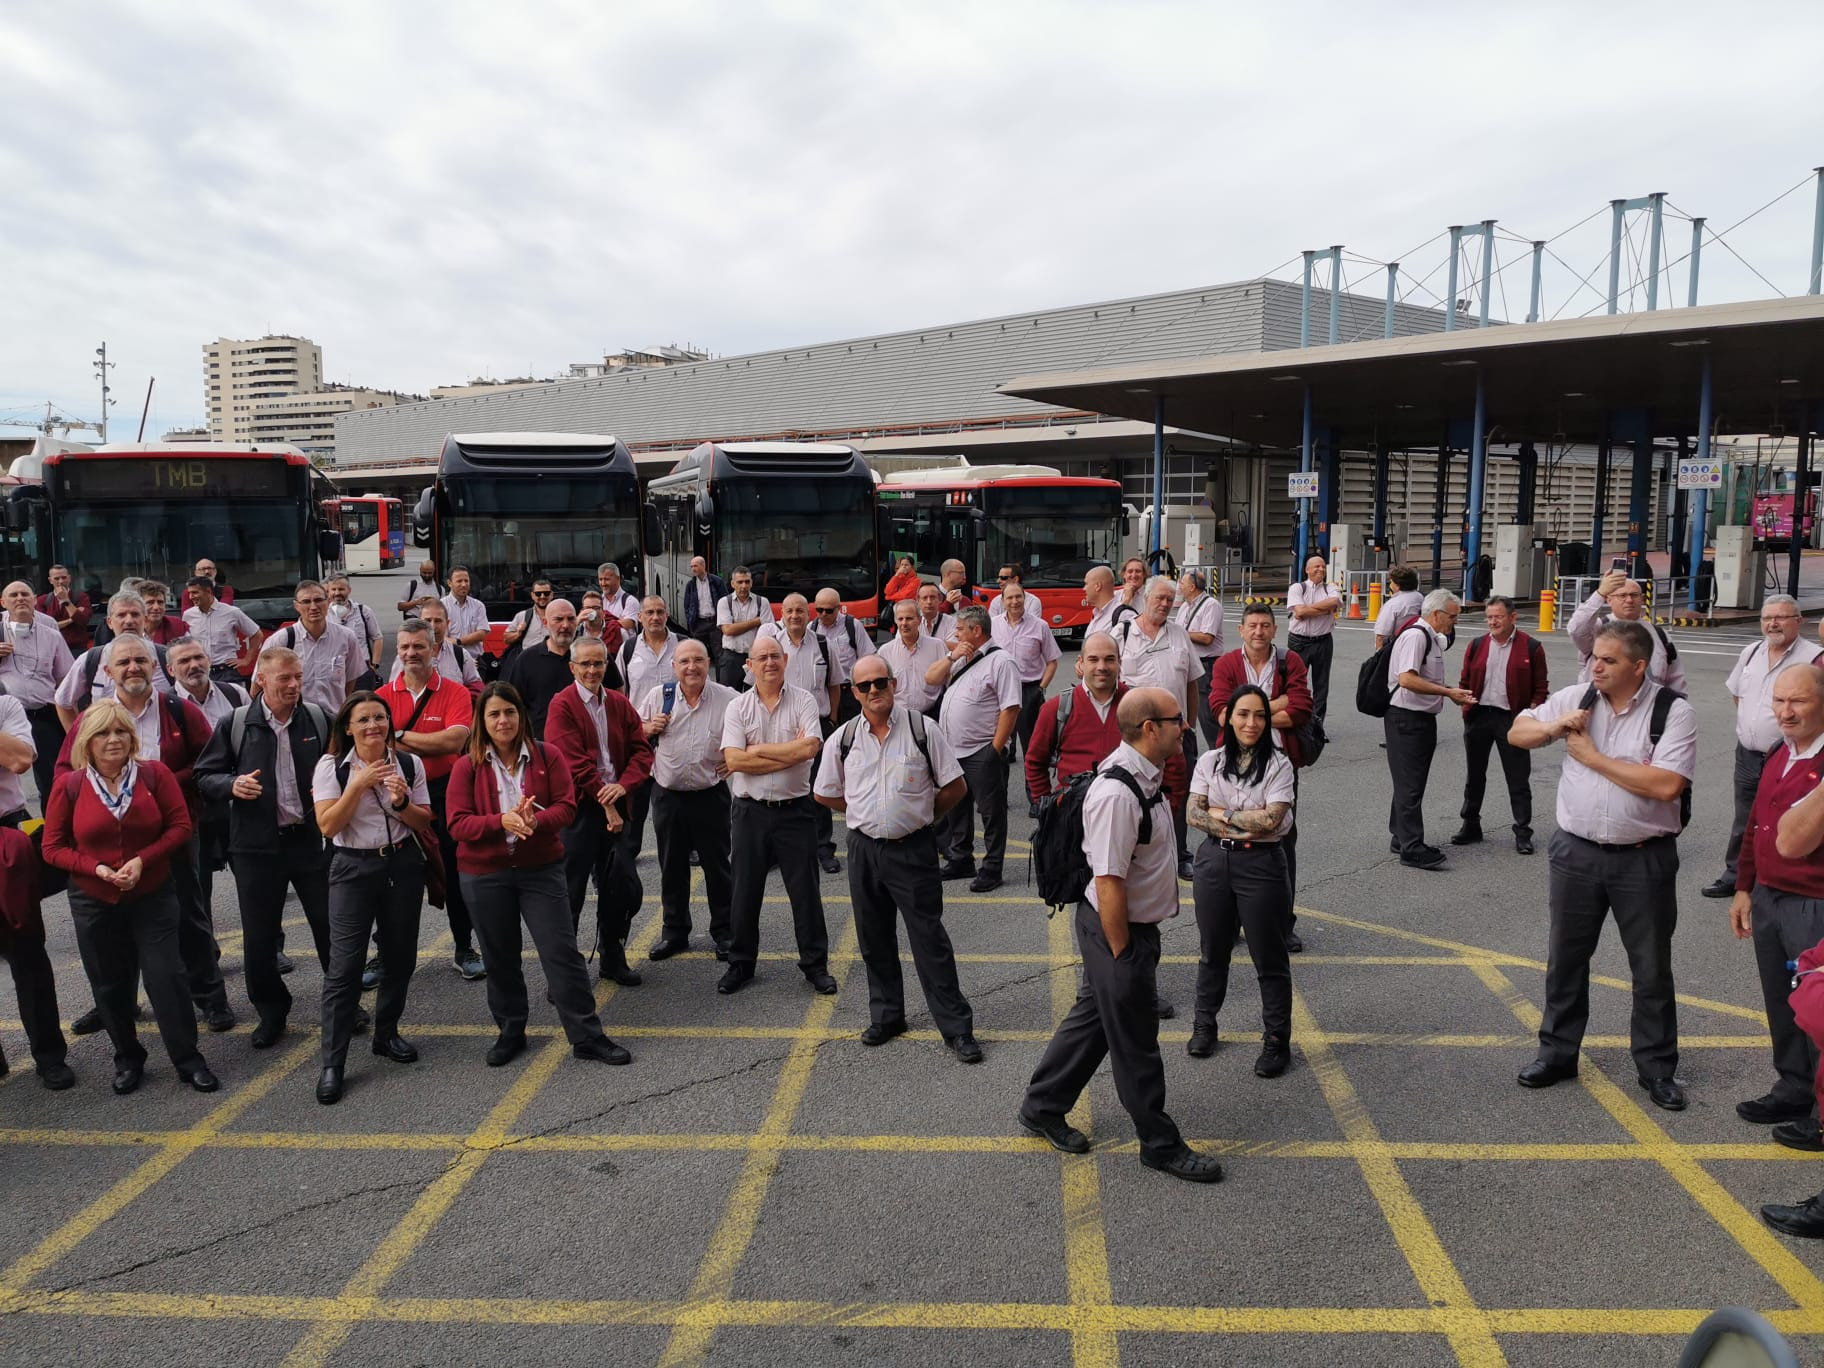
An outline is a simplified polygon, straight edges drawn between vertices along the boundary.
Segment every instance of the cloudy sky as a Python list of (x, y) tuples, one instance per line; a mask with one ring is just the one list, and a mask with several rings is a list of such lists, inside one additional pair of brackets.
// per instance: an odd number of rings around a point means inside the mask
[[(283, 7), (238, 3), (8, 0), (0, 25), (0, 418), (51, 402), (78, 417), (98, 412), (89, 363), (104, 338), (115, 361), (115, 436), (130, 435), (149, 376), (159, 379), (148, 432), (200, 421), (203, 342), (292, 331), (323, 345), (327, 379), (415, 391), (480, 375), (548, 374), (620, 346), (679, 341), (725, 354), (1244, 278), (1335, 242), (1443, 286), (1443, 227), (1493, 217), (1519, 238), (1554, 238), (1545, 313), (1577, 314), (1599, 303), (1577, 278), (1604, 283), (1608, 200), (1655, 191), (1724, 230), (1805, 178), (1824, 153), (1812, 75), (1797, 60), (1824, 39), (1824, 5), (1739, 3), (1482, 6), (1260, 3), (761, 3), (328, 3)], [(1766, 283), (1714, 242), (1703, 255), (1703, 302), (1804, 292), (1814, 196), (1807, 183), (1726, 237)], [(1504, 241), (1494, 313), (1520, 319), (1526, 310), (1525, 247)], [(1669, 259), (1687, 253), (1690, 225), (1668, 213)], [(1346, 274), (1377, 296), (1383, 279), (1364, 262)], [(1684, 265), (1667, 287), (1683, 303)]]

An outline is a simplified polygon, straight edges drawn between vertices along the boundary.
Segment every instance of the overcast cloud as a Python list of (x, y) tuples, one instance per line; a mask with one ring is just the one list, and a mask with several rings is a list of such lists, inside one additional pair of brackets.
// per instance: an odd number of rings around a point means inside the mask
[[(479, 4), (13, 3), (0, 10), (0, 417), (49, 400), (77, 416), (97, 412), (88, 362), (104, 338), (115, 361), (116, 436), (131, 435), (148, 375), (159, 377), (149, 432), (201, 421), (201, 344), (216, 337), (293, 331), (322, 344), (328, 379), (415, 391), (480, 375), (547, 374), (621, 346), (687, 341), (724, 354), (1245, 278), (1332, 243), (1384, 260), (1457, 223), (1493, 217), (1522, 238), (1551, 237), (1620, 196), (1656, 191), (1724, 229), (1824, 163), (1824, 129), (1808, 64), (1824, 33), (1824, 6), (1809, 4), (1325, 5), (974, 3)], [(1808, 184), (1728, 238), (1786, 294), (1804, 290), (1814, 197)], [(1570, 292), (1606, 252), (1607, 211), (1553, 245), (1545, 311), (1584, 312), (1597, 298)], [(1715, 244), (1703, 256), (1704, 303), (1775, 293)], [(1525, 315), (1526, 265), (1504, 274), (1495, 314)], [(1444, 261), (1436, 241), (1405, 259), (1415, 277)], [(1687, 252), (1689, 224), (1668, 220), (1669, 257)], [(1384, 281), (1365, 264), (1348, 268), (1376, 296)]]

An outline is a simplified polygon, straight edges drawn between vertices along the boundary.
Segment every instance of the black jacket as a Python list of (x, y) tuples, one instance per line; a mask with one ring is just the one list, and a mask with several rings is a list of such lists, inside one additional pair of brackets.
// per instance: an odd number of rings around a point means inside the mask
[(712, 572), (707, 577), (711, 592), (711, 609), (707, 619), (700, 618), (694, 579), (688, 577), (683, 583), (685, 614), (685, 635), (696, 635), (700, 625), (713, 626), (716, 620), (716, 607), (729, 592), (726, 582)]
[[(229, 814), (229, 851), (238, 854), (265, 854), (279, 851), (278, 810), (275, 790), (277, 737), (268, 720), (264, 701), (256, 698), (249, 706), (240, 755), (233, 755), (233, 717), (222, 720), (192, 770), (205, 801), (226, 806)], [(301, 701), (295, 710), (288, 732), (304, 824), (313, 833), (318, 832), (311, 786), (318, 761), (325, 749)], [(252, 800), (235, 798), (231, 791), (235, 778), (258, 770), (263, 792)]]

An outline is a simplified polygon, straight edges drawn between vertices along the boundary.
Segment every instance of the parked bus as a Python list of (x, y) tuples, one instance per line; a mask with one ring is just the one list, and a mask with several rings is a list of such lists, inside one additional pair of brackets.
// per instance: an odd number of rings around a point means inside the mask
[(737, 564), (752, 570), (755, 590), (777, 609), (785, 596), (796, 591), (811, 599), (820, 588), (835, 588), (851, 616), (870, 626), (876, 617), (878, 595), (874, 477), (864, 458), (847, 445), (777, 442), (703, 443), (649, 485), (646, 530), (649, 584), (666, 599), (672, 617), (682, 624), (690, 557), (702, 554), (712, 571), (725, 579)]
[(173, 588), (173, 612), (183, 605), (183, 586), (198, 559), (211, 558), (235, 593), (235, 605), (268, 628), (291, 619), (294, 588), (300, 579), (319, 577), (339, 556), (339, 535), (324, 524), (320, 507), (335, 489), (299, 448), (286, 444), (261, 445), (117, 443), (15, 461), (14, 475), (42, 480), (38, 492), (17, 491), (13, 499), (42, 498), (46, 530), (44, 562), (68, 565), (76, 588), (102, 604), (128, 575), (162, 580)]
[[(613, 436), (535, 432), (452, 434), (444, 442), (435, 482), (421, 495), (414, 512), (414, 541), (429, 549), (442, 577), (459, 565), (471, 572), (471, 593), (486, 605), (491, 622), (504, 625), (529, 605), (533, 579), (548, 578), (557, 594), (580, 607), (583, 590), (595, 587), (599, 563), (614, 562), (620, 567), (627, 592), (640, 593), (640, 507), (635, 466), (627, 447)], [(498, 633), (489, 640), (489, 649), (499, 650)]]
[(1124, 515), (1120, 484), (1115, 480), (1063, 476), (1052, 468), (1021, 465), (972, 466), (964, 465), (895, 472), (879, 486), (881, 560), (888, 577), (901, 556), (911, 555), (922, 579), (937, 581), (944, 560), (962, 560), (973, 595), (984, 603), (998, 596), (997, 568), (1010, 562), (1020, 567), (1023, 587), (1039, 601), (1044, 619), (1056, 635), (1080, 638), (1091, 612), (1082, 602), (1082, 577), (1094, 565), (1119, 566)]
[(399, 499), (376, 494), (346, 495), (325, 501), (325, 523), (341, 533), (343, 557), (341, 569), (350, 574), (396, 569), (405, 563), (406, 528), (403, 502)]

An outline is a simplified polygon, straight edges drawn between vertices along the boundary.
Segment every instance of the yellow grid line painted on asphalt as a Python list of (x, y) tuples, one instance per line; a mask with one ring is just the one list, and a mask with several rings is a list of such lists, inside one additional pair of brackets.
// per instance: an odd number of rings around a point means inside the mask
[[(1589, 1095), (1662, 1166), (1668, 1174), (1812, 1319), (1811, 1329), (1824, 1331), (1824, 1283), (1776, 1239), (1772, 1233), (1697, 1162), (1686, 1155), (1636, 1101), (1582, 1057), (1578, 1078)], [(1536, 1031), (1543, 1015), (1496, 965), (1486, 964), (1471, 970), (1521, 1022)]]
[[(677, 1321), (660, 1359), (661, 1368), (702, 1362), (721, 1322), (714, 1309), (728, 1301), (738, 1271), (752, 1243), (768, 1191), (778, 1169), (781, 1150), (774, 1148), (751, 1148), (695, 1276), (687, 1300), (688, 1312)], [(769, 1138), (787, 1136), (808, 1088), (822, 1038), (809, 1033), (792, 1044), (758, 1135)], [(815, 996), (803, 1020), (808, 1032), (828, 1025), (837, 1004), (837, 995)], [(856, 930), (852, 919), (830, 957), (832, 968), (846, 968), (856, 948)]]
[(1293, 1032), (1343, 1135), (1357, 1146), (1357, 1164), (1422, 1292), (1434, 1308), (1444, 1313), (1468, 1313), (1452, 1316), (1446, 1335), (1460, 1363), (1467, 1365), (1502, 1365), (1507, 1360), (1478, 1312), (1470, 1292), (1395, 1161), (1386, 1152), (1378, 1130), (1300, 992), (1293, 989)]

